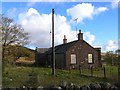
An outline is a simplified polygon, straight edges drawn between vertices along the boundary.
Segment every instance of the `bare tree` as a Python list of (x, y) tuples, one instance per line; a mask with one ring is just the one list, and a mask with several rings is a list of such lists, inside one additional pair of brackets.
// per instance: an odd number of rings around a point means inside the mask
[(13, 22), (13, 19), (11, 19), (7, 17), (3, 16), (5, 15), (0, 15), (0, 19), (1, 17), (0, 22), (0, 32), (2, 33), (1, 37), (2, 35), (2, 50), (3, 48), (2, 53), (2, 57), (4, 61), (5, 51), (7, 46), (8, 47), (10, 45), (23, 45), (21, 46), (28, 44), (29, 43), (28, 38), (29, 40), (29, 34), (23, 31), (25, 30), (19, 25)]

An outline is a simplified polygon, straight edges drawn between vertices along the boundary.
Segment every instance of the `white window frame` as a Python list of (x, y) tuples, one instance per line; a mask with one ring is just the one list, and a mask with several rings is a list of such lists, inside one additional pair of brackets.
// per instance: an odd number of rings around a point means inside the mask
[(90, 53), (88, 55), (88, 62), (89, 64), (93, 63), (93, 55), (94, 54)]
[(77, 63), (76, 60), (76, 54), (71, 54), (71, 59), (70, 64), (76, 64)]

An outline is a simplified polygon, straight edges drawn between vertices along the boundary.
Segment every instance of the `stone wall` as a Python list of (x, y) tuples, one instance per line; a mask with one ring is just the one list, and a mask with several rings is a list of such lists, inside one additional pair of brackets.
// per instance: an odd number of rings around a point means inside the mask
[(48, 87), (44, 87), (40, 86), (36, 88), (25, 87), (25, 86), (18, 88), (4, 88), (0, 90), (119, 90), (120, 90), (120, 89), (118, 89), (118, 85), (117, 84), (111, 85), (112, 84), (105, 82), (107, 83), (92, 83), (88, 85), (79, 86), (74, 84), (75, 83), (71, 83), (67, 84), (66, 82), (62, 82), (61, 85), (57, 86), (53, 86), (55, 85)]

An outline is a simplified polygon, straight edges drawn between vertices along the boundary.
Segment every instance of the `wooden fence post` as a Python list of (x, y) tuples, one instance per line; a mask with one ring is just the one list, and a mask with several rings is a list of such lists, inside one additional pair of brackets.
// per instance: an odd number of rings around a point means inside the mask
[(71, 73), (71, 64), (69, 68), (69, 73)]
[(81, 65), (79, 65), (79, 70), (81, 76)]
[(104, 78), (106, 78), (106, 72), (105, 67), (103, 67), (104, 73)]
[(91, 66), (91, 77), (93, 77), (93, 66)]
[(118, 66), (118, 80), (119, 90), (120, 90), (120, 63)]

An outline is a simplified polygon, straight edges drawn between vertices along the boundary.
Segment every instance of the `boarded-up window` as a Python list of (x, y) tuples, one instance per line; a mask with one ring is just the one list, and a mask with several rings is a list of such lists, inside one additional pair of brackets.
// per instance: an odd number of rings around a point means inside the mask
[(76, 54), (71, 54), (71, 64), (76, 64)]
[(93, 54), (88, 54), (88, 63), (93, 63)]

